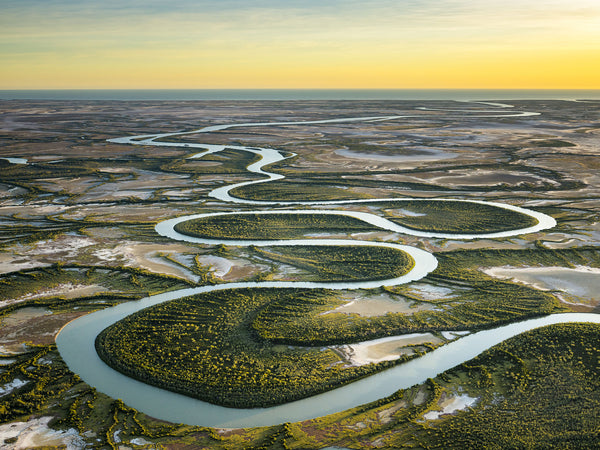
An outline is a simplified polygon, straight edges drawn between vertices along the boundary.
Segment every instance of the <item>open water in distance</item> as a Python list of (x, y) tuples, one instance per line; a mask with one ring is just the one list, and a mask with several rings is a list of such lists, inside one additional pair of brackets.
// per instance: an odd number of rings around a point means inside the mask
[(24, 99), (41, 100), (121, 100), (125, 101), (146, 100), (171, 100), (175, 101), (196, 100), (520, 100), (572, 100), (577, 99), (600, 100), (600, 90), (596, 90), (496, 89), (341, 89), (178, 89), (154, 90), (102, 89), (92, 90), (69, 89), (67, 90), (0, 90), (0, 100)]

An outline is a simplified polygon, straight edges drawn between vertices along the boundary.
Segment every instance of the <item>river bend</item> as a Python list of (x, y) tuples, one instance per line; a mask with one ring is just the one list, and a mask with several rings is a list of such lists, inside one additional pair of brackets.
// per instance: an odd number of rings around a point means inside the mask
[[(94, 348), (95, 337), (105, 328), (135, 312), (153, 305), (191, 295), (218, 290), (254, 287), (287, 288), (365, 289), (401, 284), (421, 279), (437, 267), (437, 260), (433, 255), (417, 248), (398, 244), (366, 241), (333, 239), (260, 240), (216, 240), (195, 238), (176, 232), (173, 227), (179, 222), (207, 216), (261, 213), (294, 214), (305, 213), (334, 214), (351, 216), (388, 231), (421, 237), (448, 238), (462, 240), (514, 236), (552, 228), (557, 224), (552, 217), (517, 206), (487, 201), (458, 200), (501, 207), (532, 216), (539, 222), (535, 226), (496, 233), (464, 234), (415, 231), (373, 214), (332, 209), (305, 209), (240, 211), (190, 215), (167, 220), (156, 225), (157, 233), (175, 240), (197, 243), (247, 246), (298, 245), (348, 245), (381, 246), (402, 250), (410, 254), (416, 262), (414, 268), (400, 278), (354, 282), (255, 282), (231, 283), (178, 290), (122, 304), (89, 314), (73, 321), (63, 328), (56, 340), (59, 351), (69, 368), (89, 384), (112, 397), (121, 399), (130, 406), (159, 419), (196, 425), (219, 427), (240, 427), (263, 426), (304, 420), (336, 412), (382, 398), (421, 382), (472, 358), (486, 349), (524, 331), (551, 324), (577, 321), (600, 323), (600, 314), (562, 314), (529, 320), (475, 333), (458, 339), (423, 356), (347, 385), (316, 396), (269, 408), (239, 409), (221, 407), (145, 384), (117, 372), (100, 360)], [(258, 154), (261, 159), (247, 167), (248, 172), (260, 174), (266, 178), (220, 187), (210, 192), (209, 196), (225, 202), (269, 207), (342, 205), (375, 202), (408, 200), (404, 198), (309, 202), (258, 201), (235, 198), (229, 192), (237, 187), (280, 180), (285, 176), (263, 170), (268, 165), (289, 158), (275, 149), (194, 143), (164, 142), (169, 137), (213, 132), (235, 127), (245, 127), (386, 121), (415, 117), (414, 116), (376, 116), (296, 122), (249, 123), (211, 126), (192, 131), (134, 136), (110, 139), (110, 142), (122, 144), (185, 147), (203, 151), (190, 157), (197, 158), (229, 148)], [(470, 117), (527, 117), (540, 114), (535, 112), (515, 112), (466, 109), (443, 111), (468, 113)], [(499, 108), (510, 108), (511, 105), (486, 102), (481, 103)]]

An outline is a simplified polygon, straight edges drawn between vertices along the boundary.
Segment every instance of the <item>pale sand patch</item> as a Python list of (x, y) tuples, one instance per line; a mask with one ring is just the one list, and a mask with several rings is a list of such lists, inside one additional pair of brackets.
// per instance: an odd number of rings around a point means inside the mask
[(573, 247), (578, 245), (589, 244), (587, 240), (580, 238), (569, 238), (562, 241), (548, 241), (544, 240), (544, 245), (549, 248), (554, 249), (568, 248)]
[(375, 231), (375, 232), (354, 233), (350, 235), (353, 239), (362, 240), (369, 240), (390, 241), (398, 241), (400, 235), (396, 233), (382, 232)]
[(79, 284), (75, 285), (71, 283), (65, 283), (59, 285), (54, 288), (40, 292), (34, 295), (30, 294), (31, 298), (39, 297), (54, 296), (59, 295), (68, 299), (97, 294), (101, 292), (110, 292), (107, 288), (100, 285), (87, 285)]
[(302, 274), (303, 270), (288, 264), (278, 263), (276, 267), (277, 273), (272, 274), (269, 279), (275, 281), (293, 281), (298, 280), (298, 274)]
[(125, 237), (126, 233), (120, 229), (115, 227), (107, 227), (105, 228), (93, 227), (85, 230), (85, 234), (93, 238), (106, 239), (117, 239)]
[(546, 182), (550, 183), (554, 185), (559, 185), (556, 181), (538, 176), (534, 174), (525, 173), (497, 172), (482, 170), (476, 170), (469, 173), (463, 173), (450, 171), (447, 176), (434, 177), (430, 180), (436, 184), (449, 185), (455, 185), (484, 186), (500, 184), (517, 185), (527, 182), (539, 184)]
[(65, 235), (58, 236), (55, 240), (41, 241), (35, 242), (35, 246), (28, 251), (28, 255), (43, 256), (47, 255), (54, 256), (59, 252), (61, 255), (61, 259), (63, 260), (67, 258), (75, 258), (80, 250), (95, 245), (99, 242), (89, 237), (81, 236)]
[(386, 424), (391, 422), (395, 413), (401, 409), (405, 408), (408, 404), (404, 401), (402, 401), (391, 407), (384, 410), (378, 412), (377, 415), (379, 420), (382, 424)]
[(27, 345), (22, 343), (15, 346), (13, 345), (0, 345), (0, 354), (3, 356), (15, 356), (21, 354), (22, 354), (28, 351)]
[(342, 353), (347, 361), (353, 366), (358, 366), (399, 359), (402, 355), (409, 355), (414, 353), (414, 349), (409, 346), (421, 345), (427, 343), (438, 345), (444, 341), (430, 333), (416, 333), (407, 335), (395, 336), (357, 343), (353, 344), (331, 347), (332, 349)]
[(425, 402), (427, 398), (427, 393), (425, 388), (421, 387), (413, 400), (413, 404), (416, 405), (420, 405), (424, 403), (426, 403)]
[(502, 242), (492, 240), (479, 239), (469, 242), (452, 240), (442, 241), (443, 243), (440, 248), (444, 251), (463, 250), (490, 249), (521, 249), (524, 247), (520, 244), (506, 241)]
[(106, 288), (99, 285), (88, 285), (67, 283), (63, 283), (48, 289), (34, 292), (17, 298), (0, 301), (0, 308), (10, 305), (25, 302), (29, 300), (38, 298), (60, 296), (68, 299), (93, 295), (102, 292), (111, 292)]
[(159, 254), (173, 254), (174, 256), (183, 253), (192, 253), (197, 252), (197, 249), (180, 244), (157, 244), (135, 243), (128, 243), (119, 245), (112, 249), (105, 249), (94, 251), (93, 256), (106, 261), (112, 261), (123, 260), (130, 266), (142, 268), (155, 273), (171, 275), (178, 277), (197, 281), (199, 277), (186, 269), (159, 257)]
[[(584, 303), (573, 303), (576, 304), (591, 304), (595, 305), (600, 304), (600, 269), (583, 266), (577, 266), (576, 268), (554, 267), (530, 267), (518, 268), (505, 266), (503, 267), (482, 268), (483, 272), (493, 277), (504, 279), (511, 279), (534, 287), (541, 290), (554, 291), (558, 290), (572, 298), (578, 299)], [(565, 300), (563, 300), (568, 303), (572, 303)]]
[(466, 394), (456, 396), (443, 396), (439, 403), (440, 410), (430, 411), (423, 415), (423, 418), (427, 420), (438, 420), (442, 415), (452, 414), (457, 411), (465, 410), (475, 405), (479, 398), (473, 398)]
[(346, 149), (339, 149), (333, 153), (346, 158), (377, 161), (393, 163), (410, 162), (417, 162), (433, 160), (449, 159), (457, 157), (458, 155), (454, 153), (437, 150), (432, 150), (425, 152), (418, 152), (417, 154), (393, 155), (380, 153), (362, 152), (358, 152)]
[(43, 308), (25, 307), (12, 312), (3, 317), (0, 326), (0, 341), (2, 345), (1, 351), (13, 353), (13, 352), (20, 353), (26, 348), (25, 342), (35, 345), (49, 345), (54, 343), (56, 335), (65, 324), (83, 315), (88, 313), (84, 311), (78, 311), (66, 313), (58, 313), (52, 314), (49, 309)]
[(97, 172), (110, 173), (131, 173), (132, 171), (131, 169), (127, 168), (117, 168), (119, 167), (114, 168), (108, 167), (104, 167), (106, 168), (102, 168), (96, 169), (99, 171)]
[[(159, 265), (163, 267), (168, 267), (172, 270), (174, 274), (180, 273), (180, 275), (174, 275), (188, 279), (194, 282), (198, 282), (200, 280), (200, 276), (196, 275), (192, 271), (185, 268), (175, 263), (168, 260), (159, 254), (154, 255), (151, 251), (150, 253), (146, 254), (145, 258), (148, 264), (155, 264)], [(149, 270), (152, 270), (147, 267), (140, 266)], [(165, 273), (164, 269), (162, 273)]]
[(84, 440), (75, 429), (71, 429), (64, 431), (57, 431), (49, 428), (48, 424), (54, 417), (40, 417), (24, 422), (16, 422), (0, 425), (0, 442), (5, 442), (5, 439), (18, 438), (16, 442), (9, 444), (3, 443), (2, 448), (9, 450), (21, 450), (30, 449), (38, 447), (49, 447), (62, 448), (66, 447), (67, 450), (78, 450), (87, 446)]
[(226, 275), (221, 278), (225, 281), (233, 281), (242, 280), (246, 278), (250, 277), (258, 273), (268, 270), (268, 267), (260, 265), (240, 261), (238, 265), (237, 262)]
[(444, 287), (432, 285), (427, 283), (412, 283), (407, 286), (411, 294), (416, 296), (424, 300), (437, 300), (443, 298), (450, 298), (454, 297), (452, 289)]
[(124, 197), (138, 198), (144, 200), (149, 199), (153, 193), (153, 191), (149, 191), (127, 190), (118, 190), (120, 191), (111, 193), (112, 197), (117, 199), (126, 198)]
[(11, 185), (3, 184), (4, 183), (0, 184), (0, 198), (7, 198), (14, 197), (25, 194), (28, 192), (26, 189), (18, 187), (12, 187)]
[(449, 340), (453, 340), (459, 337), (464, 336), (470, 334), (470, 331), (443, 331), (440, 333), (444, 339)]
[(415, 304), (406, 300), (393, 298), (386, 294), (379, 294), (381, 295), (365, 297), (365, 296), (353, 299), (347, 303), (329, 311), (321, 313), (322, 315), (334, 313), (357, 314), (364, 317), (381, 316), (390, 313), (394, 313), (413, 314), (419, 311), (434, 309), (434, 306), (429, 304)]
[(131, 439), (129, 442), (132, 444), (139, 446), (145, 446), (152, 445), (152, 442), (150, 442), (142, 438), (134, 438), (136, 439)]
[(311, 238), (317, 238), (336, 239), (342, 239), (346, 236), (344, 234), (334, 233), (320, 232), (318, 233), (308, 233), (304, 235), (304, 237)]
[(86, 218), (99, 222), (105, 222), (106, 224), (117, 223), (124, 221), (142, 221), (144, 222), (161, 220), (182, 214), (183, 210), (166, 206), (159, 207), (147, 205), (104, 205), (100, 204), (95, 206), (82, 207), (70, 210), (64, 214), (64, 219), (79, 220)]
[(2, 397), (9, 394), (16, 389), (18, 389), (23, 386), (29, 383), (26, 381), (18, 379), (13, 379), (12, 381), (2, 386), (0, 386), (0, 397)]
[(9, 326), (21, 324), (22, 322), (27, 321), (33, 319), (37, 319), (44, 316), (51, 315), (52, 313), (49, 309), (42, 307), (24, 307), (8, 313), (0, 319), (0, 324), (4, 326)]
[(234, 266), (234, 262), (231, 260), (217, 256), (211, 255), (203, 255), (205, 256), (200, 256), (196, 259), (200, 264), (210, 266), (214, 276), (218, 277), (222, 277), (229, 273), (233, 266)]
[(0, 273), (7, 273), (39, 267), (46, 266), (46, 264), (39, 262), (26, 259), (22, 256), (9, 254), (10, 253), (2, 253), (0, 256)]
[(42, 240), (28, 245), (17, 244), (8, 248), (6, 252), (0, 255), (0, 273), (7, 273), (27, 269), (46, 266), (51, 262), (60, 262), (69, 261), (81, 257), (81, 254), (87, 252), (89, 248), (101, 243), (91, 237), (72, 234), (63, 234), (51, 240)]
[(401, 217), (405, 216), (410, 217), (420, 217), (425, 216), (428, 214), (415, 212), (405, 209), (386, 209), (385, 212), (389, 214), (392, 217)]

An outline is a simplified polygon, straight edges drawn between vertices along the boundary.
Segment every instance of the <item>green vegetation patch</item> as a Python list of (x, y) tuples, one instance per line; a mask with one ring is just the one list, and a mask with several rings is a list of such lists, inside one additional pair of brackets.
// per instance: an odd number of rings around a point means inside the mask
[(476, 203), (456, 201), (441, 201), (431, 200), (415, 201), (408, 200), (396, 202), (379, 203), (387, 219), (393, 222), (411, 229), (428, 232), (461, 233), (490, 233), (506, 231), (534, 226), (538, 224), (538, 220), (530, 216), (514, 211), (491, 205)]
[(425, 299), (412, 293), (410, 284), (383, 288), (390, 294), (415, 305), (424, 304), (431, 308), (409, 314), (391, 313), (382, 316), (368, 317), (338, 313), (321, 314), (332, 309), (332, 303), (319, 298), (295, 297), (284, 303), (276, 301), (269, 304), (256, 317), (252, 325), (258, 335), (273, 342), (289, 345), (307, 345), (351, 342), (407, 333), (483, 329), (532, 317), (565, 311), (553, 295), (530, 287), (499, 280), (486, 275), (478, 269), (482, 267), (511, 264), (559, 265), (568, 267), (577, 264), (596, 266), (600, 263), (600, 252), (591, 248), (567, 250), (535, 249), (525, 250), (468, 250), (435, 254), (439, 262), (438, 268), (422, 281), (452, 289), (453, 296)]
[(113, 368), (144, 382), (220, 405), (235, 407), (261, 407), (288, 402), (326, 391), (395, 364), (388, 362), (359, 367), (345, 367), (340, 363), (340, 358), (333, 350), (316, 348), (290, 348), (257, 338), (252, 327), (253, 318), (269, 303), (287, 304), (299, 297), (324, 301), (333, 293), (325, 290), (281, 289), (237, 289), (210, 292), (158, 305), (136, 313), (105, 329), (96, 339), (96, 348), (101, 358)]
[(177, 232), (194, 237), (213, 239), (235, 239), (262, 240), (295, 239), (302, 238), (311, 233), (339, 233), (344, 234), (349, 233), (381, 231), (381, 229), (353, 217), (340, 215), (311, 213), (289, 214), (280, 213), (268, 214), (253, 213), (234, 215), (233, 214), (212, 216), (190, 220), (176, 224), (174, 228)]
[(0, 165), (1, 170), (0, 175), (0, 180), (14, 180), (18, 182), (36, 180), (44, 178), (55, 178), (59, 177), (70, 178), (75, 178), (87, 175), (93, 175), (96, 171), (96, 163), (85, 160), (73, 159), (67, 159), (55, 163), (17, 164), (4, 164)]
[(553, 267), (558, 266), (572, 268), (577, 266), (600, 267), (600, 247), (586, 246), (562, 249), (553, 249), (545, 247), (538, 242), (536, 248), (526, 249), (492, 249), (458, 250), (450, 252), (436, 253), (439, 264), (437, 270), (427, 277), (437, 280), (461, 283), (469, 283), (475, 280), (492, 280), (497, 281), (481, 272), (480, 268), (485, 267), (508, 266), (540, 266)]
[(63, 362), (51, 360), (48, 355), (52, 351), (57, 349), (53, 346), (30, 346), (27, 352), (10, 358), (16, 361), (11, 364), (2, 366), (4, 370), (0, 373), (0, 387), (17, 379), (21, 381), (21, 386), (14, 390), (15, 395), (3, 395), (0, 399), (0, 422), (5, 423), (33, 413), (46, 404), (48, 398), (60, 395), (79, 381), (79, 377), (68, 370)]
[(280, 180), (280, 181), (269, 183), (264, 183), (242, 186), (231, 190), (230, 194), (235, 197), (243, 199), (273, 201), (271, 200), (284, 201), (315, 201), (338, 200), (350, 200), (368, 198), (373, 198), (367, 195), (356, 192), (343, 185), (339, 180), (334, 182), (314, 180), (303, 181), (299, 180)]
[[(166, 275), (156, 274), (142, 269), (122, 267), (118, 268), (108, 268), (89, 266), (55, 264), (44, 268), (28, 269), (0, 276), (0, 300), (8, 300), (7, 306), (0, 308), (0, 317), (16, 309), (31, 306), (46, 306), (55, 311), (64, 310), (69, 310), (76, 305), (81, 309), (95, 309), (108, 307), (121, 302), (171, 290), (189, 287), (189, 283), (177, 278)], [(63, 294), (55, 293), (73, 286), (90, 286), (101, 286), (99, 294), (77, 298), (68, 298)]]
[(542, 147), (574, 147), (577, 145), (568, 141), (557, 139), (547, 139), (545, 140), (533, 140), (529, 142), (529, 146)]
[[(470, 202), (430, 200), (402, 200), (390, 202), (375, 202), (366, 204), (370, 207), (380, 208), (381, 213), (386, 219), (410, 229), (426, 232), (455, 233), (492, 233), (525, 228), (537, 225), (538, 220), (528, 215), (496, 206)], [(213, 216), (180, 223), (175, 226), (176, 231), (189, 235), (206, 238), (239, 239), (287, 239), (300, 238), (309, 233), (347, 233), (381, 231), (381, 229), (357, 219), (348, 216), (307, 214), (261, 214)], [(313, 200), (321, 198), (303, 197), (303, 191), (294, 191), (301, 195), (294, 200)]]
[[(26, 421), (36, 417), (49, 416), (55, 417), (49, 424), (50, 428), (58, 430), (76, 429), (80, 435), (85, 436), (93, 448), (118, 448), (115, 436), (122, 443), (143, 436), (145, 440), (178, 439), (191, 435), (206, 442), (208, 446), (212, 447), (211, 443), (221, 439), (212, 429), (182, 425), (174, 425), (153, 420), (124, 405), (122, 401), (112, 399), (84, 383), (77, 375), (72, 373), (60, 357), (55, 345), (35, 346), (30, 345), (24, 354), (10, 356), (8, 364), (4, 363), (0, 379), (0, 386), (17, 379), (22, 381), (17, 389), (9, 389), (0, 399), (0, 422)], [(0, 445), (11, 443), (5, 440)], [(9, 358), (0, 356), (4, 360)]]
[(364, 280), (396, 278), (405, 274), (413, 268), (415, 263), (413, 258), (407, 252), (387, 247), (365, 246), (313, 246), (306, 245), (293, 247), (279, 246), (264, 248), (253, 247), (255, 253), (270, 260), (294, 266), (306, 270), (314, 275), (313, 278), (317, 280), (336, 281)]
[[(437, 302), (434, 309), (419, 311), (411, 314), (391, 313), (375, 317), (351, 316), (341, 313), (321, 314), (331, 309), (330, 305), (317, 299), (301, 297), (294, 298), (285, 303), (273, 302), (257, 315), (253, 325), (258, 335), (275, 343), (290, 345), (327, 344), (352, 342), (402, 334), (442, 331), (484, 329), (531, 317), (549, 314), (561, 310), (556, 299), (550, 294), (526, 287), (503, 282), (477, 283), (476, 288), (452, 297), (448, 302)], [(415, 298), (406, 296), (410, 301)], [(395, 289), (388, 289), (393, 294)]]
[(161, 171), (170, 172), (192, 174), (234, 174), (241, 173), (251, 176), (246, 169), (246, 167), (260, 160), (261, 156), (250, 152), (227, 149), (220, 152), (206, 155), (200, 158), (189, 159), (189, 158), (180, 159), (161, 165)]
[[(596, 413), (600, 407), (600, 350), (597, 345), (600, 328), (597, 324), (558, 324), (527, 332), (493, 347), (476, 358), (449, 371), (437, 378), (446, 386), (455, 389), (461, 385), (481, 399), (474, 408), (420, 428), (417, 439), (425, 449), (514, 449), (553, 448), (570, 449), (597, 448), (599, 440), (600, 417)], [(387, 445), (394, 446), (389, 440)]]
[[(53, 346), (30, 346), (25, 354), (0, 358), (5, 361), (0, 379), (3, 385), (17, 378), (27, 383), (0, 398), (0, 420), (4, 423), (27, 420), (32, 415), (57, 417), (49, 424), (52, 429), (77, 429), (94, 447), (116, 448), (115, 433), (123, 445), (143, 440), (153, 445), (190, 446), (223, 449), (274, 448), (305, 449), (332, 446), (357, 449), (373, 448), (377, 444), (380, 448), (487, 449), (493, 450), (546, 448), (587, 449), (597, 448), (600, 419), (596, 413), (600, 408), (600, 351), (596, 342), (600, 326), (593, 324), (560, 324), (529, 331), (495, 346), (473, 359), (421, 384), (368, 404), (310, 421), (234, 431), (223, 433), (209, 428), (166, 423), (152, 419), (88, 386), (68, 370)], [(425, 413), (438, 410), (445, 398), (467, 395), (478, 400), (471, 408), (431, 420), (424, 420)]]

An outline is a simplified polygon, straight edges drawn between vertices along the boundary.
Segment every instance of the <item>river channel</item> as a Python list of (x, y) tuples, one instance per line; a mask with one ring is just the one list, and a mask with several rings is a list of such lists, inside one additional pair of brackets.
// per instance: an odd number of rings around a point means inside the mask
[[(437, 260), (433, 255), (418, 248), (390, 243), (334, 239), (264, 240), (215, 240), (195, 238), (178, 233), (173, 228), (175, 224), (183, 221), (207, 216), (261, 213), (295, 214), (304, 213), (334, 214), (351, 216), (388, 231), (422, 237), (448, 238), (462, 240), (514, 236), (552, 228), (557, 224), (551, 216), (516, 206), (484, 201), (458, 200), (496, 206), (529, 215), (539, 221), (535, 226), (496, 233), (466, 234), (437, 233), (422, 232), (406, 228), (373, 214), (332, 209), (313, 209), (265, 210), (190, 215), (164, 221), (156, 225), (157, 233), (175, 240), (197, 243), (247, 246), (288, 245), (340, 245), (384, 246), (405, 251), (413, 257), (415, 265), (411, 271), (398, 278), (372, 281), (331, 283), (323, 282), (255, 282), (231, 283), (178, 290), (122, 304), (81, 317), (65, 326), (56, 339), (59, 352), (72, 371), (76, 373), (86, 382), (109, 396), (122, 399), (126, 404), (154, 417), (173, 422), (225, 428), (263, 426), (304, 420), (333, 413), (379, 399), (423, 381), (472, 358), (488, 348), (524, 331), (551, 324), (569, 322), (587, 322), (600, 323), (600, 314), (560, 314), (529, 320), (475, 333), (458, 339), (423, 356), (334, 390), (305, 399), (269, 408), (239, 409), (221, 407), (145, 384), (128, 377), (107, 366), (97, 355), (94, 345), (95, 338), (105, 328), (135, 312), (153, 305), (195, 294), (218, 290), (249, 287), (288, 288), (367, 289), (401, 284), (421, 279), (437, 267)], [(313, 202), (287, 202), (242, 200), (230, 195), (231, 190), (240, 186), (279, 180), (284, 176), (263, 170), (265, 166), (289, 157), (273, 149), (251, 147), (172, 142), (163, 142), (166, 137), (213, 132), (235, 127), (242, 127), (398, 120), (411, 116), (383, 116), (335, 119), (303, 122), (252, 123), (212, 126), (193, 131), (117, 138), (109, 141), (122, 144), (186, 147), (203, 151), (191, 157), (197, 158), (229, 148), (250, 152), (261, 156), (261, 160), (247, 167), (248, 171), (263, 175), (264, 179), (229, 185), (215, 189), (208, 195), (224, 202), (256, 205), (264, 207), (337, 205), (389, 201), (402, 201), (408, 198)], [(488, 117), (513, 117), (530, 116), (538, 113), (515, 112)]]

